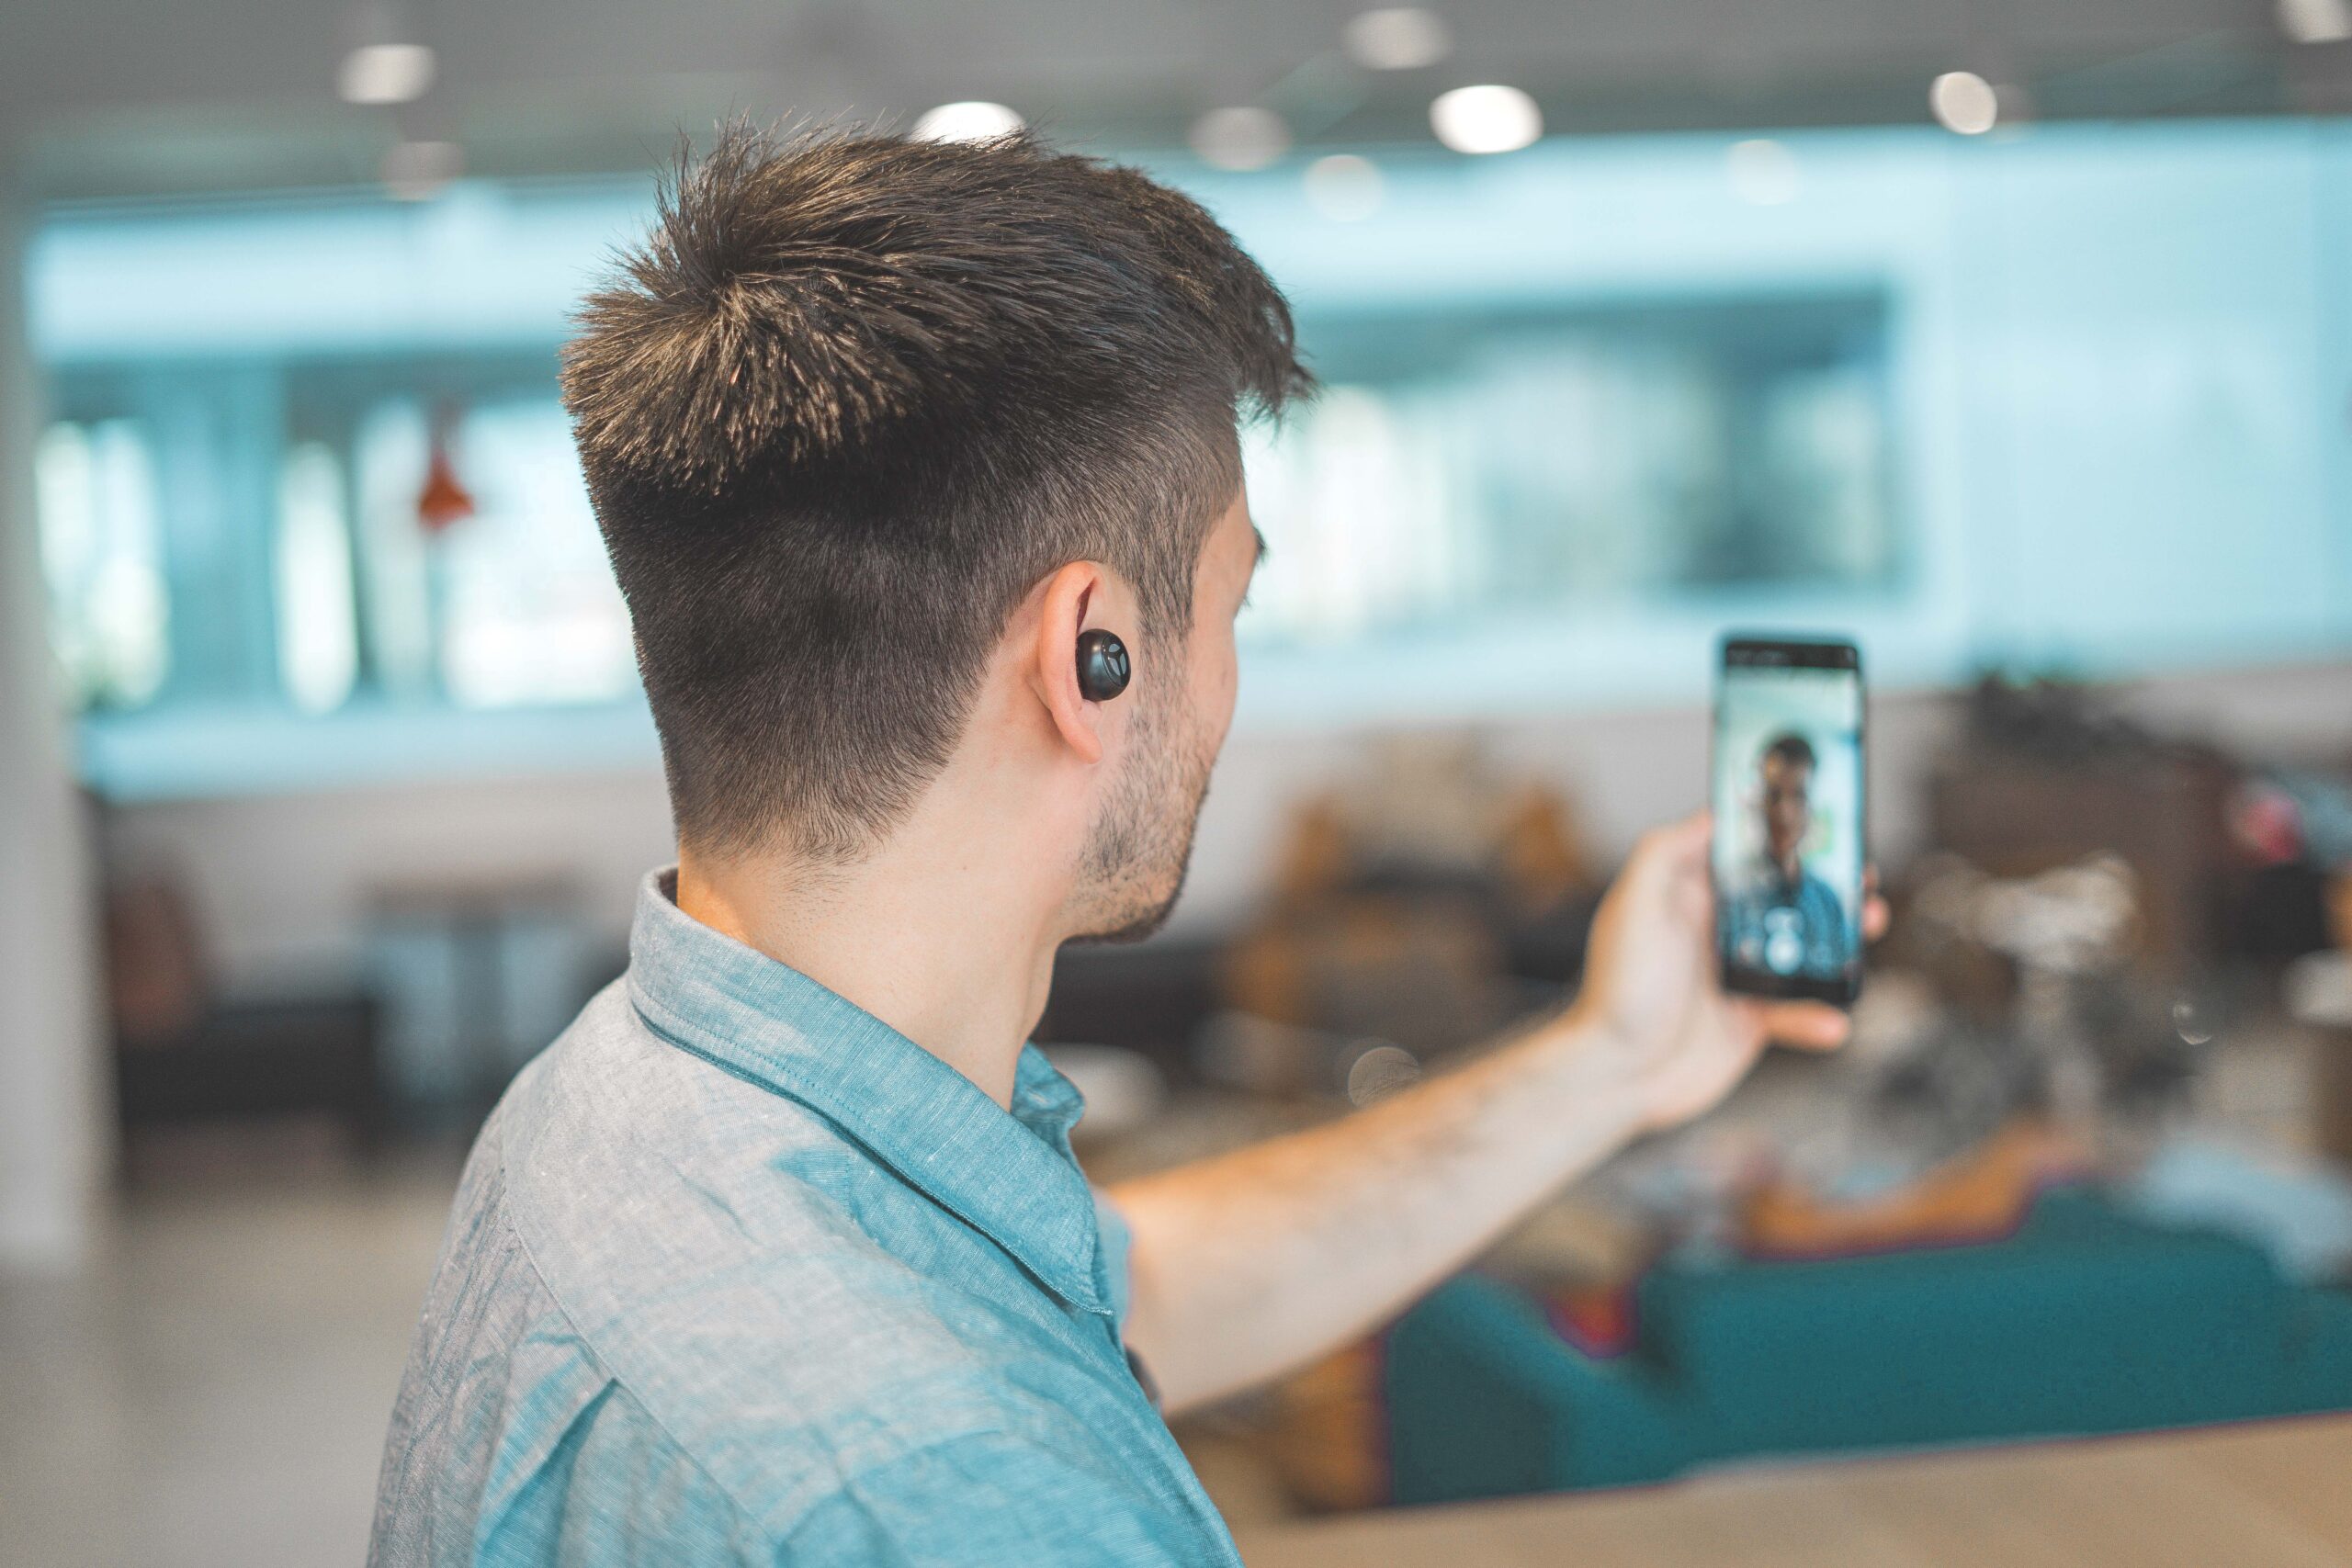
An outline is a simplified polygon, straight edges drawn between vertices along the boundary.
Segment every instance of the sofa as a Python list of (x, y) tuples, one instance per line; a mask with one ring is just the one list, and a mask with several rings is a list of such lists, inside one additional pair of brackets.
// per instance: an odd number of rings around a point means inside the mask
[(1765, 1261), (1686, 1250), (1655, 1264), (1631, 1290), (1624, 1346), (1609, 1355), (1577, 1348), (1555, 1302), (1475, 1273), (1451, 1281), (1409, 1311), (1387, 1335), (1381, 1373), (1392, 1498), (1407, 1504), (1643, 1483), (1744, 1459), (2121, 1431), (2352, 1407), (2352, 1292), (2285, 1280), (2261, 1248), (2219, 1233), (2167, 1228), (2124, 1214), (2085, 1190), (2045, 1192), (2010, 1235), (1980, 1244), (1818, 1259)]

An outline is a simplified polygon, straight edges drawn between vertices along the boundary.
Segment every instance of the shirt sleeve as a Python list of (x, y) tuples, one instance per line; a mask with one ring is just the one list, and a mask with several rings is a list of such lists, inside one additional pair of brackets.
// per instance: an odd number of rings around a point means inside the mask
[(1843, 899), (1826, 882), (1809, 875), (1804, 891), (1809, 902), (1808, 919), (1816, 928), (1815, 933), (1820, 960), (1830, 967), (1842, 970), (1849, 964), (1854, 953), (1849, 915)]
[(774, 1562), (797, 1568), (1165, 1568), (1219, 1560), (1187, 1554), (1187, 1543), (1206, 1544), (1200, 1523), (1168, 1513), (1129, 1479), (1092, 1466), (1087, 1460), (1003, 1433), (988, 1432), (943, 1440), (870, 1471), (809, 1512), (780, 1544)]

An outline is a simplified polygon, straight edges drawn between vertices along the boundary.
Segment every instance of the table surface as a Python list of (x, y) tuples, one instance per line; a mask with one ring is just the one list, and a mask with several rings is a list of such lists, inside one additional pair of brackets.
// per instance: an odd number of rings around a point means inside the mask
[(1642, 1568), (2080, 1568), (2114, 1563), (2143, 1568), (2343, 1568), (2352, 1563), (2352, 1416), (2327, 1416), (2167, 1433), (1741, 1470), (1656, 1487), (1359, 1514), (1245, 1533), (1238, 1543), (1250, 1568), (1509, 1568), (1515, 1564)]

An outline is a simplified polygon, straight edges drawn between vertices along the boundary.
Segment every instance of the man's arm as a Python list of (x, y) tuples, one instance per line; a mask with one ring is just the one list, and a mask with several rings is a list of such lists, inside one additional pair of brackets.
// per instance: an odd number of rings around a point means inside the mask
[(1588, 954), (1585, 987), (1575, 1006), (1460, 1069), (1333, 1123), (1117, 1187), (1109, 1194), (1133, 1230), (1131, 1306), (1125, 1337), (1153, 1372), (1171, 1409), (1215, 1398), (1278, 1374), (1365, 1331), (1480, 1250), (1538, 1201), (1642, 1133), (1680, 1122), (1713, 1104), (1746, 1073), (1769, 1036), (1810, 1048), (1831, 1048), (1845, 1038), (1845, 1016), (1821, 1004), (1769, 1004), (1724, 995), (1716, 984), (1703, 816), (1645, 837), (1600, 908)]

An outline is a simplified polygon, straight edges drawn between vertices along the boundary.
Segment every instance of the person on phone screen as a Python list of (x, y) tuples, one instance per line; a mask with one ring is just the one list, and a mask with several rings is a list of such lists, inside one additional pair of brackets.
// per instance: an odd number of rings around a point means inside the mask
[(1773, 974), (1831, 977), (1842, 973), (1851, 958), (1852, 944), (1846, 910), (1835, 890), (1805, 868), (1802, 852), (1812, 825), (1811, 792), (1818, 764), (1814, 746), (1802, 735), (1787, 731), (1769, 742), (1759, 757), (1759, 806), (1765, 853), (1725, 901), (1724, 917), (1729, 931), (1729, 949), (1744, 964)]

